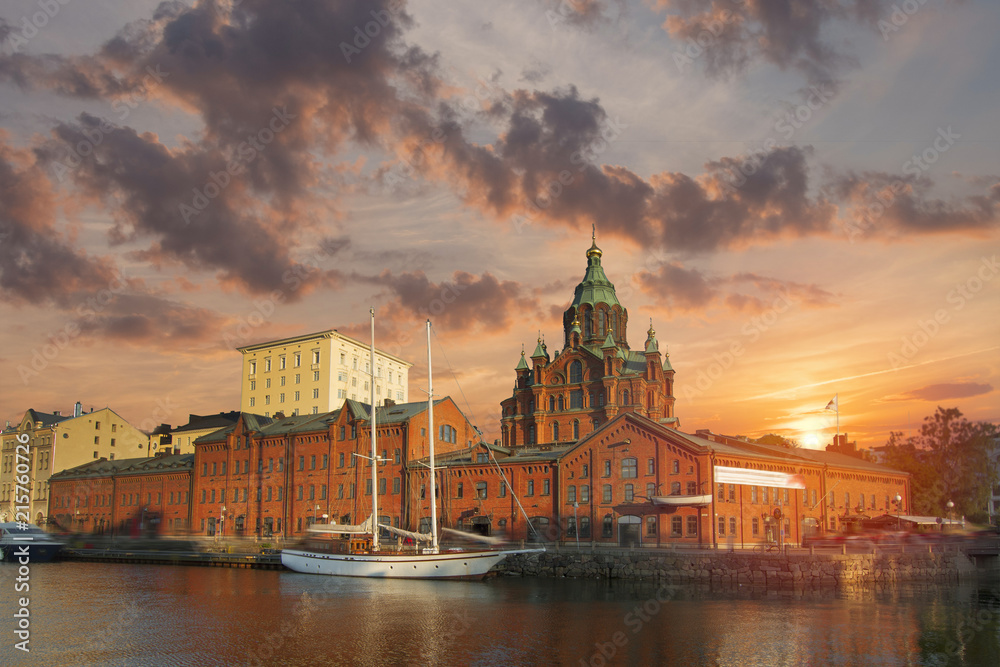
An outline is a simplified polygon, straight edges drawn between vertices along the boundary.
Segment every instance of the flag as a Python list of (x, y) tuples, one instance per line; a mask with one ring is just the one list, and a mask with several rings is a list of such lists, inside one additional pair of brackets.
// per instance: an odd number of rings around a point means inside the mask
[(838, 400), (837, 395), (829, 402), (825, 408), (827, 410), (833, 410), (838, 411)]

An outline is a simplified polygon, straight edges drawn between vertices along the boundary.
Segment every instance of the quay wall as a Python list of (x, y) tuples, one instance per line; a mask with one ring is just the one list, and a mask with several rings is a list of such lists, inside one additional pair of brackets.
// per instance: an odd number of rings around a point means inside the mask
[(561, 551), (510, 555), (493, 569), (497, 574), (551, 577), (667, 580), (671, 583), (710, 583), (761, 586), (816, 586), (875, 585), (924, 581), (953, 581), (975, 575), (976, 568), (971, 559), (960, 551), (882, 554), (757, 554), (732, 552), (712, 554), (654, 553), (612, 553)]

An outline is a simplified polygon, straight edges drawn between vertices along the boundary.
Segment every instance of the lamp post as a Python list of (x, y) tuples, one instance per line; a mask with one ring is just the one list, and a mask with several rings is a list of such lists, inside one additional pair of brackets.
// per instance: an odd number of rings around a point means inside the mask
[(220, 511), (220, 535), (224, 535), (224, 523), (226, 508), (224, 504)]
[(895, 501), (897, 505), (897, 530), (901, 530), (901, 521), (900, 517), (901, 513), (901, 503), (902, 499), (901, 495), (897, 493), (895, 497)]
[(946, 504), (948, 519), (949, 529), (952, 522), (954, 503), (950, 499)]

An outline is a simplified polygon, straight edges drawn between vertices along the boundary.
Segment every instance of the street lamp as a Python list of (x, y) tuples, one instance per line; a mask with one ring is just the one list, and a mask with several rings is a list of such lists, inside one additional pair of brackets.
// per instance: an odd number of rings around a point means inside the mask
[(901, 495), (897, 493), (894, 499), (897, 505), (897, 530), (901, 530), (901, 521), (900, 517), (901, 513), (901, 503), (902, 499)]
[(949, 500), (946, 504), (946, 506), (948, 513), (948, 524), (952, 524), (953, 511), (954, 505), (953, 501)]
[(220, 511), (220, 535), (224, 535), (224, 521), (225, 517), (224, 515), (226, 511), (226, 507), (227, 506), (223, 505)]

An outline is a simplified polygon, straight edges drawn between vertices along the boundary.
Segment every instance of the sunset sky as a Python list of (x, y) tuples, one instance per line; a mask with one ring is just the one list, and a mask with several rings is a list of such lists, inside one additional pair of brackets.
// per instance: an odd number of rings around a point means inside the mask
[(891, 431), (914, 431), (937, 406), (958, 407), (970, 419), (1000, 422), (1000, 75), (1000, 3), (989, 0), (917, 3), (887, 0), (627, 0), (416, 1), (251, 0), (186, 2), (9, 0), (0, 10), (0, 311), (2, 319), (0, 418), (16, 421), (28, 407), (46, 411), (109, 406), (141, 428), (239, 407), (240, 345), (331, 328), (367, 340), (369, 306), (377, 308), (377, 345), (412, 362), (410, 396), (416, 401), (426, 381), (423, 321), (435, 323), (435, 389), (452, 396), (491, 439), (499, 434), (499, 402), (510, 394), (523, 342), (530, 355), (540, 331), (552, 351), (562, 345), (562, 314), (584, 272), (594, 224), (606, 272), (629, 313), (629, 343), (640, 348), (650, 320), (676, 371), (676, 412), (683, 430), (753, 435), (778, 432), (809, 446), (823, 446), (835, 435), (835, 413), (823, 407), (839, 394), (840, 429), (865, 448), (884, 444)]

